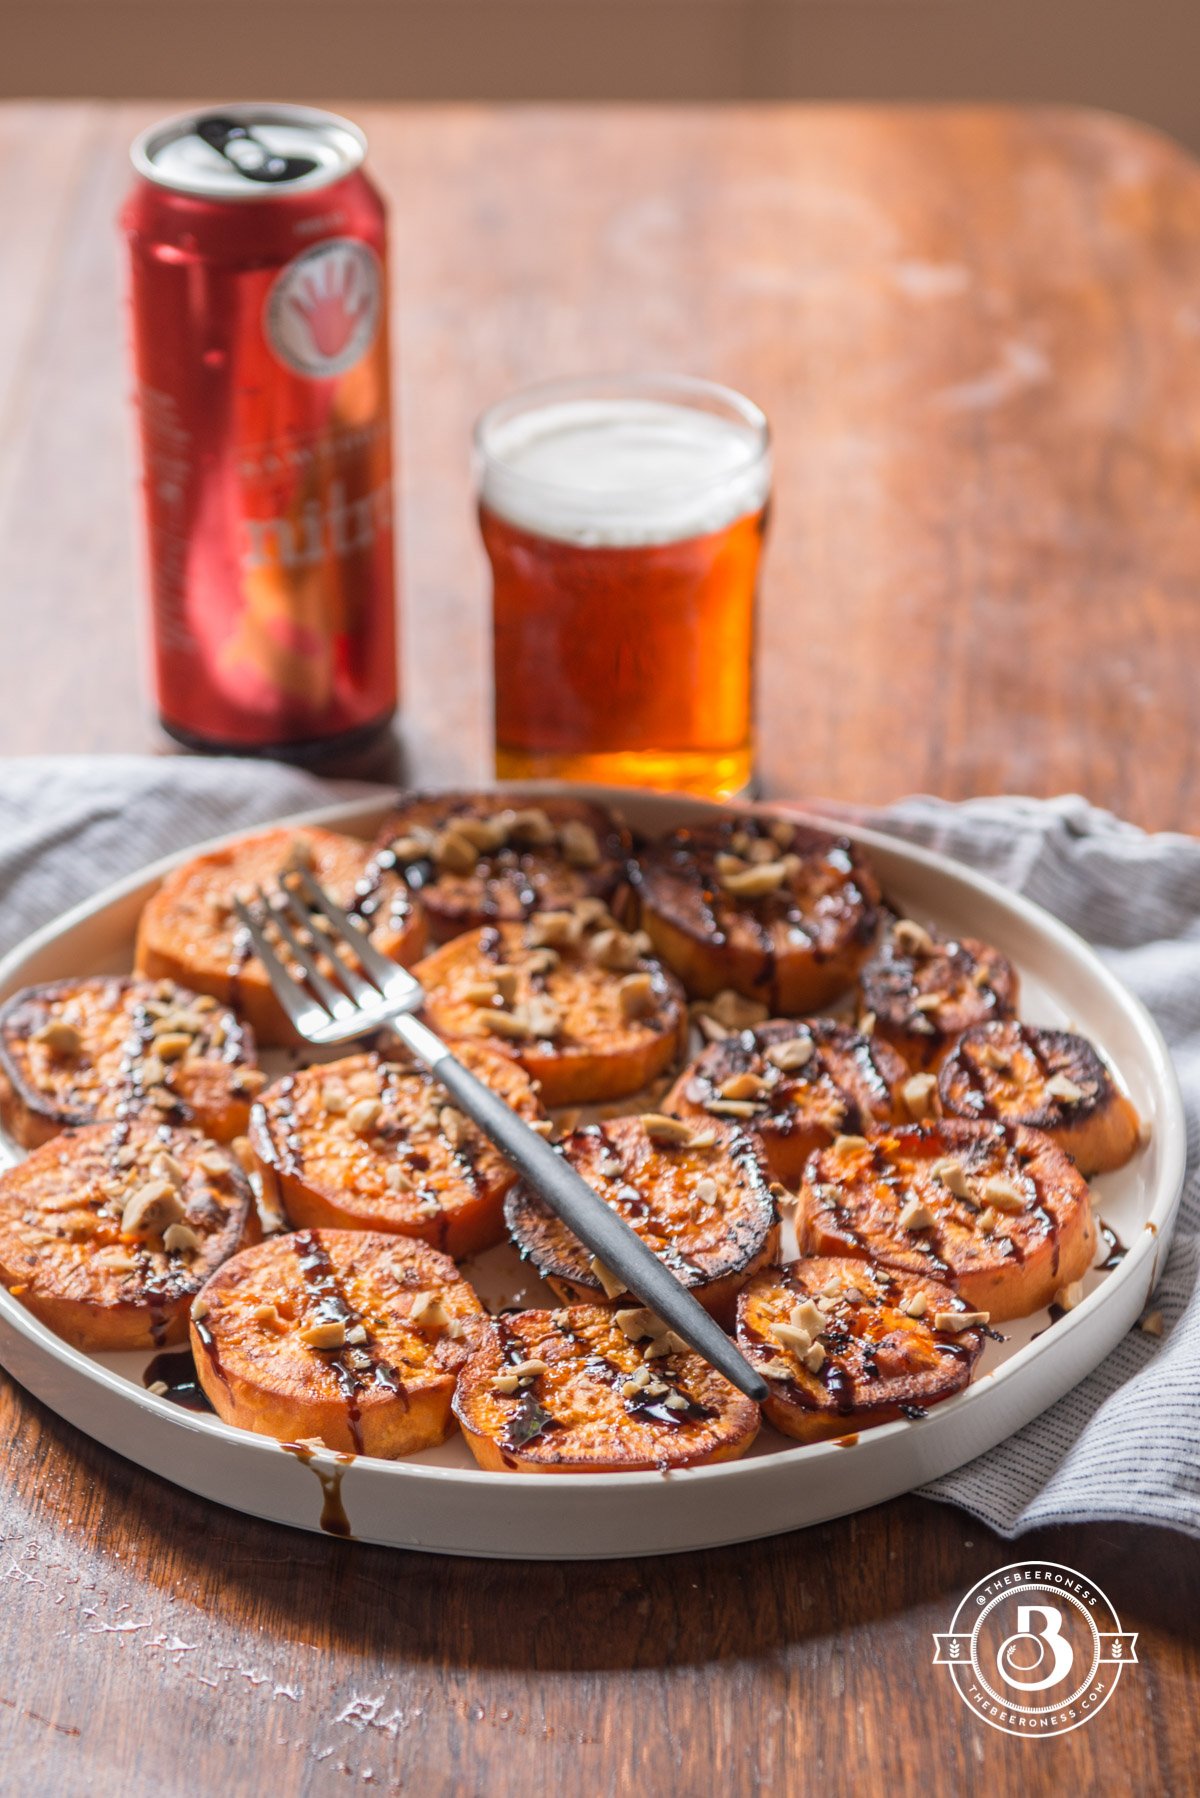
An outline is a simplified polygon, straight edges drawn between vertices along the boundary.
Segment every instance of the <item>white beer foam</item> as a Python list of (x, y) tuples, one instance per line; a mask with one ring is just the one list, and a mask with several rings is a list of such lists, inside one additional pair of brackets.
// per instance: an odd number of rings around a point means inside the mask
[(489, 421), (482, 450), (480, 498), (488, 510), (529, 533), (591, 547), (629, 547), (668, 543), (714, 532), (764, 507), (770, 488), (770, 456), (755, 424), (664, 401), (597, 398), (553, 403)]

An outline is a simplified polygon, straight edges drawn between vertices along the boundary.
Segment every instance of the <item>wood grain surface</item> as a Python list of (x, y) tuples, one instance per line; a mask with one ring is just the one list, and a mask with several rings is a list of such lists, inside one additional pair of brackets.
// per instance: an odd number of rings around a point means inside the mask
[[(520, 382), (586, 367), (671, 366), (733, 382), (764, 403), (777, 430), (777, 500), (763, 611), (761, 776), (767, 793), (879, 800), (920, 787), (947, 794), (1075, 789), (1152, 827), (1196, 828), (1200, 816), (1195, 720), (1200, 550), (1200, 173), (1181, 152), (1137, 127), (1099, 115), (991, 110), (361, 109), (377, 175), (392, 197), (403, 504), (407, 770), (424, 781), (472, 779), (487, 771), (487, 591), (472, 515), (467, 440), (475, 412)], [(957, 1511), (914, 1499), (751, 1547), (645, 1563), (551, 1566), (436, 1560), (289, 1533), (194, 1500), (101, 1450), (0, 1378), (0, 1431), (8, 1448), (0, 1498), (0, 1781), (6, 1794), (475, 1793), (860, 1793), (1185, 1792), (1195, 1780), (1198, 1547), (1166, 1532), (1116, 1525), (1039, 1532), (1015, 1549)], [(155, 109), (11, 105), (0, 110), (0, 742), (4, 752), (136, 750), (156, 744), (140, 683), (138, 582), (114, 213), (126, 179), (125, 144)], [(1066, 1562), (1103, 1586), (1139, 1642), (1140, 1663), (1095, 1722), (1049, 1743), (1014, 1740), (975, 1723), (930, 1659), (963, 1591), (1017, 1554)]]

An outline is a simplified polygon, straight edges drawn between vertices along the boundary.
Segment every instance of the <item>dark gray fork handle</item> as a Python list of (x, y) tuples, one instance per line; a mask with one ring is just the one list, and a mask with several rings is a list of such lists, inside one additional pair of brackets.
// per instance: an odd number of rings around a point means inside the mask
[[(461, 1064), (419, 1020), (397, 1016), (391, 1028), (434, 1072), (454, 1099), (593, 1254), (625, 1284), (626, 1288), (747, 1396), (761, 1403), (767, 1396), (767, 1385), (707, 1312), (632, 1229), (543, 1138), (531, 1129), (508, 1105)], [(430, 1052), (435, 1042), (440, 1054)]]

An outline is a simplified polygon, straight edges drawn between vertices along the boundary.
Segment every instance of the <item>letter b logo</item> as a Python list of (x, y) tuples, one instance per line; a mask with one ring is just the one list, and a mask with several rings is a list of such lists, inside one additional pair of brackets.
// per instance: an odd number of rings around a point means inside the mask
[[(997, 1652), (997, 1665), (1001, 1676), (1009, 1686), (1028, 1692), (1043, 1691), (1059, 1684), (1070, 1674), (1075, 1659), (1072, 1645), (1063, 1634), (1063, 1615), (1056, 1606), (1045, 1604), (1018, 1605), (1016, 1631), (1004, 1640)], [(1034, 1618), (1041, 1619), (1042, 1628), (1034, 1629)], [(1042, 1671), (1046, 1666), (1048, 1655), (1050, 1659), (1049, 1671)]]

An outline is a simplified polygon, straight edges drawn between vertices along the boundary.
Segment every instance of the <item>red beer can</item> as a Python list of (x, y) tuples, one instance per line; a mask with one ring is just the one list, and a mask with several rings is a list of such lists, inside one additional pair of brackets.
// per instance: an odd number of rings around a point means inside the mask
[(139, 136), (131, 151), (137, 179), (120, 216), (131, 264), (132, 351), (140, 426), (156, 698), (164, 729), (191, 748), (328, 760), (382, 736), (397, 704), (396, 641), (385, 207), (362, 167), (366, 141), (355, 125), (335, 115), (299, 106), (241, 105), (171, 118)]

